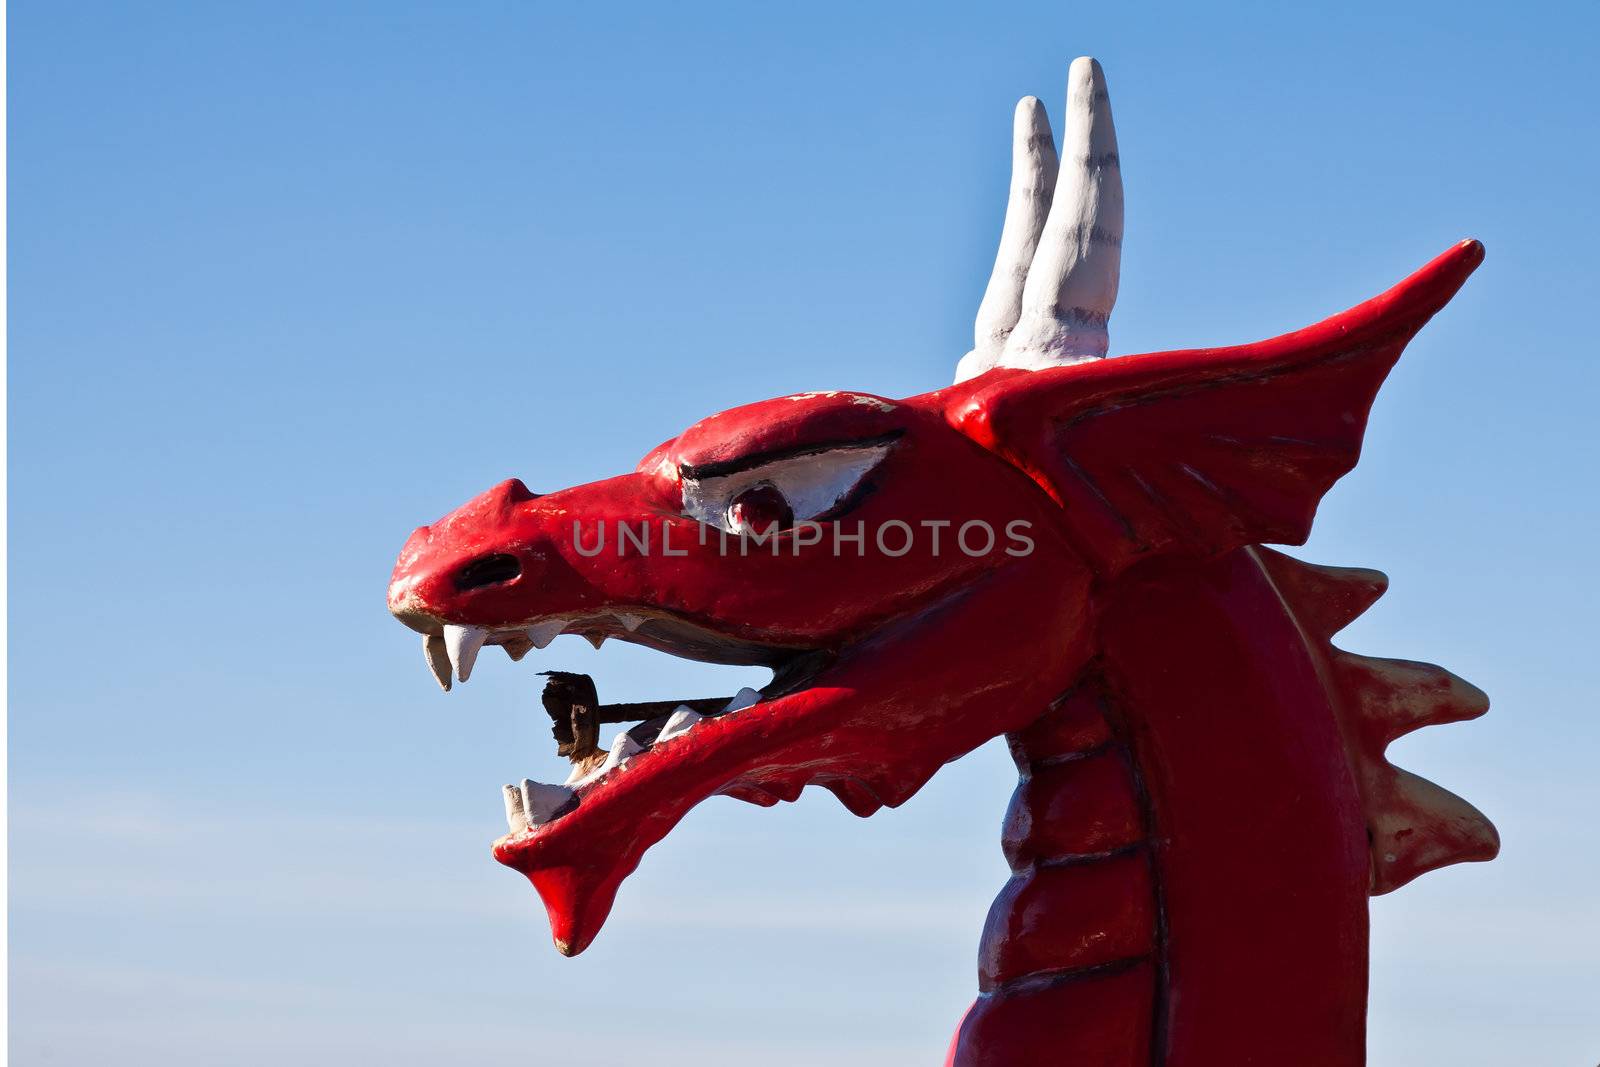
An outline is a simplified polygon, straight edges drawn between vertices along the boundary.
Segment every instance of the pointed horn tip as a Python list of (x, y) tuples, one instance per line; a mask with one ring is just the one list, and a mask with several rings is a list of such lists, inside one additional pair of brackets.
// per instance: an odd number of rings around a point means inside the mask
[(1046, 108), (1039, 98), (1030, 95), (1022, 98), (1017, 103), (1014, 114), (1014, 135), (1019, 138), (1042, 136), (1049, 139), (1053, 136)]
[(1074, 84), (1085, 81), (1089, 82), (1097, 88), (1104, 89), (1105, 83), (1103, 67), (1095, 57), (1085, 55), (1074, 59), (1069, 68), (1069, 82)]

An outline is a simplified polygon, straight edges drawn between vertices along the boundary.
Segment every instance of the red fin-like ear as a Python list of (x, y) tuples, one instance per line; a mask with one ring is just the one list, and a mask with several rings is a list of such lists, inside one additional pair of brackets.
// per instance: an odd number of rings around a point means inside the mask
[(1114, 573), (1146, 555), (1171, 551), (1213, 555), (1247, 543), (1304, 543), (1321, 495), (1356, 464), (1370, 407), (1381, 383), (1411, 337), (1449, 300), (1483, 259), (1482, 244), (1469, 240), (1456, 245), (1394, 288), (1370, 301), (1306, 329), (1250, 345), (1130, 356), (1038, 371), (991, 371), (954, 396), (946, 414), (956, 428), (1027, 472), (1062, 505), (1086, 555), (1105, 572)]

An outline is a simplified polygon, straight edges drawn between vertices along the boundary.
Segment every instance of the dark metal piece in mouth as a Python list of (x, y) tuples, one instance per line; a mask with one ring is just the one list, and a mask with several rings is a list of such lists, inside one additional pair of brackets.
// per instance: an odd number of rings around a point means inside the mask
[[(557, 743), (558, 755), (566, 756), (574, 764), (590, 763), (599, 755), (598, 726), (604, 723), (640, 722), (648, 725), (651, 720), (663, 718), (680, 706), (687, 706), (702, 715), (710, 715), (722, 709), (733, 698), (725, 697), (606, 704), (600, 705), (594, 680), (586, 674), (561, 671), (540, 672), (548, 679), (540, 699), (552, 722), (552, 733)], [(658, 723), (653, 730), (629, 730), (639, 742), (649, 744), (661, 728)]]
[(540, 699), (553, 724), (552, 731), (559, 755), (566, 756), (575, 764), (588, 760), (598, 752), (598, 695), (592, 678), (588, 675), (570, 672), (548, 671), (543, 673), (547, 680)]
[[(540, 699), (551, 721), (558, 752), (586, 773), (604, 758), (598, 742), (599, 725), (609, 723), (637, 723), (627, 731), (633, 740), (646, 747), (653, 744), (672, 712), (682, 705), (705, 717), (717, 716), (733, 700), (733, 696), (622, 703), (600, 704), (595, 683), (588, 674), (562, 671), (541, 671), (547, 681)], [(791, 655), (774, 667), (774, 678), (762, 691), (762, 699), (772, 699), (801, 688), (836, 659), (836, 653), (825, 649)]]

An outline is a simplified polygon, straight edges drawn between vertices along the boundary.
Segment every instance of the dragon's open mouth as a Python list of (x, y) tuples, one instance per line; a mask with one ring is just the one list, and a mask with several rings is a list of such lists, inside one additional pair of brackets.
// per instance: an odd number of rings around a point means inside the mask
[[(521, 659), (520, 644), (526, 638), (537, 647), (558, 621), (564, 622), (560, 632), (580, 632), (598, 647), (606, 638), (615, 636), (683, 658), (724, 663), (759, 664), (773, 668), (773, 679), (759, 690), (747, 687), (730, 696), (602, 704), (589, 676), (557, 670), (540, 672), (547, 679), (541, 700), (551, 719), (558, 754), (569, 759), (572, 771), (560, 785), (525, 780), (520, 784), (503, 786), (509, 837), (536, 829), (578, 810), (585, 796), (609, 782), (613, 771), (651, 757), (658, 747), (673, 744), (679, 748), (699, 743), (706, 731), (690, 736), (700, 724), (715, 719), (725, 729), (734, 729), (732, 717), (757, 705), (802, 690), (835, 658), (827, 651), (798, 649), (730, 638), (671, 617), (610, 616), (573, 622), (553, 620), (508, 631), (490, 632), (483, 643), (505, 645), (515, 658)], [(771, 804), (777, 799), (753, 783), (731, 784), (723, 792), (759, 804)], [(632, 724), (614, 737), (609, 749), (599, 747), (599, 728), (604, 724)], [(452, 626), (445, 629), (446, 645), (460, 647)], [(608, 631), (622, 627), (624, 636)]]
[[(598, 648), (606, 639), (619, 639), (693, 661), (770, 667), (774, 677), (759, 690), (746, 688), (731, 696), (602, 704), (588, 675), (546, 670), (543, 703), (551, 718), (558, 753), (571, 761), (571, 774), (560, 784), (527, 780), (503, 787), (508, 833), (494, 843), (497, 859), (527, 874), (572, 861), (611, 865), (646, 836), (658, 838), (694, 804), (715, 793), (766, 806), (795, 798), (805, 783), (826, 784), (862, 814), (881, 805), (863, 783), (840, 783), (821, 773), (796, 772), (783, 758), (783, 750), (812, 690), (841, 655), (833, 650), (798, 647), (719, 632), (675, 615), (607, 613), (573, 617), (551, 617), (511, 626), (467, 626), (418, 617), (401, 618), (423, 634), (428, 663), (442, 688), (469, 677), (484, 646), (500, 646), (516, 661), (565, 633), (583, 636)], [(601, 724), (626, 724), (606, 749), (597, 740)]]

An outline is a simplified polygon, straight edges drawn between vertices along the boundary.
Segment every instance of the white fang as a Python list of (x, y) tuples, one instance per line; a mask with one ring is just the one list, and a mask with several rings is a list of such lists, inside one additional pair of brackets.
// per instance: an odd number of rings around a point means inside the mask
[(442, 689), (447, 692), (452, 688), (452, 668), (444, 639), (439, 635), (424, 635), (423, 644), (426, 659), (431, 673)]
[(743, 710), (760, 702), (761, 694), (756, 689), (749, 687), (742, 687), (721, 710), (725, 713)]
[(443, 637), (449, 662), (460, 682), (466, 682), (470, 675), (477, 656), (488, 636), (488, 631), (482, 627), (445, 624)]
[(525, 810), (523, 792), (514, 785), (503, 785), (503, 795), (506, 817), (510, 834), (520, 833), (528, 829), (529, 825)]
[(536, 827), (551, 821), (555, 816), (574, 796), (574, 791), (565, 787), (524, 779), (521, 786), (522, 804), (529, 825)]
[(687, 733), (692, 727), (703, 719), (702, 715), (685, 705), (679, 705), (672, 713), (658, 735), (656, 742), (658, 744)]
[(525, 629), (525, 633), (536, 649), (543, 649), (548, 646), (555, 637), (560, 635), (566, 625), (566, 621), (562, 619), (552, 619), (530, 625)]

